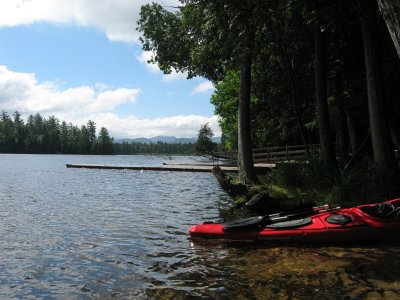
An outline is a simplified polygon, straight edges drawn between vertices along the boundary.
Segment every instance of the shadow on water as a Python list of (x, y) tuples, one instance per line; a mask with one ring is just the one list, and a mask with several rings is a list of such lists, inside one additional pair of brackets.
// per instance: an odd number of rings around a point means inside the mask
[[(191, 246), (199, 252), (204, 251), (204, 255), (209, 255), (210, 251), (225, 252), (220, 260), (214, 263), (222, 273), (221, 277), (228, 279), (214, 292), (213, 297), (220, 299), (238, 298), (249, 299), (391, 299), (400, 299), (400, 245), (400, 241), (394, 241), (382, 243), (372, 243), (310, 246), (304, 245), (282, 245), (273, 247), (260, 243), (247, 243), (212, 241), (202, 240), (198, 242), (192, 241)], [(220, 220), (229, 220), (249, 215), (248, 211), (235, 208), (226, 204), (226, 200), (222, 200), (219, 206)]]
[[(329, 300), (338, 299), (400, 299), (400, 241), (380, 243), (345, 244), (339, 245), (317, 245), (313, 246), (301, 245), (284, 245), (271, 247), (261, 243), (226, 242), (213, 240), (189, 240), (192, 256), (188, 263), (188, 272), (176, 274), (170, 279), (181, 284), (181, 288), (161, 286), (147, 289), (146, 294), (149, 298), (172, 299), (202, 298), (221, 299), (325, 299)], [(236, 209), (229, 205), (229, 199), (221, 198), (218, 204), (219, 214), (219, 221), (245, 216), (247, 212)]]
[(191, 288), (182, 290), (163, 288), (147, 290), (147, 294), (150, 298), (175, 299), (185, 299), (189, 297), (220, 299), (392, 299), (399, 299), (400, 293), (400, 243), (391, 243), (372, 245), (327, 246), (311, 247), (268, 247), (264, 245), (252, 243), (223, 243), (219, 241), (203, 241), (190, 244), (197, 257), (193, 268), (188, 273), (175, 275), (174, 279), (185, 283), (186, 287), (191, 286)]

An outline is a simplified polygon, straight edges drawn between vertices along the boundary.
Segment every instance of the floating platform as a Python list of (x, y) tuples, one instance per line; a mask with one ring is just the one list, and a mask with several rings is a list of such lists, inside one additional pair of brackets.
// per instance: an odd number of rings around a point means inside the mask
[[(238, 172), (238, 166), (216, 165), (207, 165), (191, 164), (187, 164), (173, 165), (165, 164), (161, 166), (131, 166), (111, 165), (89, 164), (66, 164), (66, 168), (74, 168), (97, 169), (125, 170), (148, 171), (161, 171), (192, 172), (211, 172), (214, 166), (218, 166), (225, 172)], [(274, 164), (255, 164), (256, 171), (265, 171), (274, 167)]]

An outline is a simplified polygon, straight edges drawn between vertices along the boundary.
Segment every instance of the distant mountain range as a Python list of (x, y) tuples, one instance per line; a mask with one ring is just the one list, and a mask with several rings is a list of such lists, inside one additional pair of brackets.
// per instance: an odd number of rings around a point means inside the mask
[[(179, 138), (172, 136), (155, 136), (157, 137), (150, 138), (146, 138), (124, 139), (115, 139), (114, 142), (117, 143), (121, 143), (125, 142), (130, 143), (137, 143), (148, 144), (160, 142), (171, 144), (183, 144), (196, 143), (197, 139), (197, 138), (194, 137), (190, 138)], [(216, 137), (212, 140), (217, 143), (220, 143), (221, 139), (220, 137)]]

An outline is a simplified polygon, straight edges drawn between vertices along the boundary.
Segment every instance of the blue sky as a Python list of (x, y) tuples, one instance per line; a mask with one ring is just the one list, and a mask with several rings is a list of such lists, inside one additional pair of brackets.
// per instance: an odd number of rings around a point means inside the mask
[[(0, 2), (0, 107), (11, 115), (16, 109), (24, 116), (37, 113), (47, 117), (51, 115), (79, 126), (85, 124), (89, 119), (94, 121), (98, 128), (105, 126), (115, 138), (153, 137), (159, 135), (173, 135), (179, 137), (195, 137), (201, 125), (209, 122), (216, 136), (220, 135), (216, 117), (213, 113), (214, 108), (209, 102), (213, 89), (211, 83), (202, 78), (187, 80), (185, 74), (164, 75), (157, 67), (146, 63), (149, 54), (142, 51), (138, 38), (139, 34), (135, 30), (140, 6), (148, 1), (126, 0), (9, 0)], [(164, 5), (177, 5), (177, 0), (157, 1)]]

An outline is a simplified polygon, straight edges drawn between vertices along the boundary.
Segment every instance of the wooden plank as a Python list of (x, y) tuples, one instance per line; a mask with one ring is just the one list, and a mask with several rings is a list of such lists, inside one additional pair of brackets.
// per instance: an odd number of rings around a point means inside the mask
[[(90, 164), (66, 164), (66, 168), (76, 168), (95, 169), (118, 170), (123, 170), (146, 171), (162, 171), (193, 172), (211, 172), (214, 165), (195, 165), (197, 164), (189, 165), (174, 165), (152, 166), (128, 166), (112, 165)], [(273, 164), (258, 164), (254, 166), (258, 171), (265, 170), (276, 166)], [(226, 172), (238, 172), (238, 168), (235, 166), (220, 166), (221, 169)]]
[[(253, 161), (256, 163), (263, 162), (261, 163), (276, 162), (290, 160), (306, 160), (306, 151), (304, 145), (295, 145), (293, 146), (285, 146), (273, 147), (267, 148), (253, 149)], [(316, 144), (308, 145), (308, 149), (312, 152), (318, 151), (320, 146), (320, 145)], [(237, 158), (237, 152), (231, 152), (225, 152), (225, 157), (231, 157), (232, 159)], [(220, 156), (224, 156), (224, 152), (219, 152)]]
[(279, 156), (288, 156), (286, 155), (292, 156), (295, 154), (301, 154), (304, 156), (306, 152), (304, 151), (306, 150), (293, 150), (289, 152), (283, 151), (278, 152), (264, 153), (257, 153), (253, 154), (254, 159), (255, 158), (262, 157)]
[[(212, 166), (197, 166), (175, 165), (151, 166), (123, 166), (109, 165), (87, 164), (66, 164), (67, 168), (75, 168), (98, 169), (104, 169), (125, 170), (148, 171), (178, 171), (185, 172), (183, 171), (190, 172), (211, 172)], [(225, 167), (226, 171), (237, 171), (237, 167)]]

